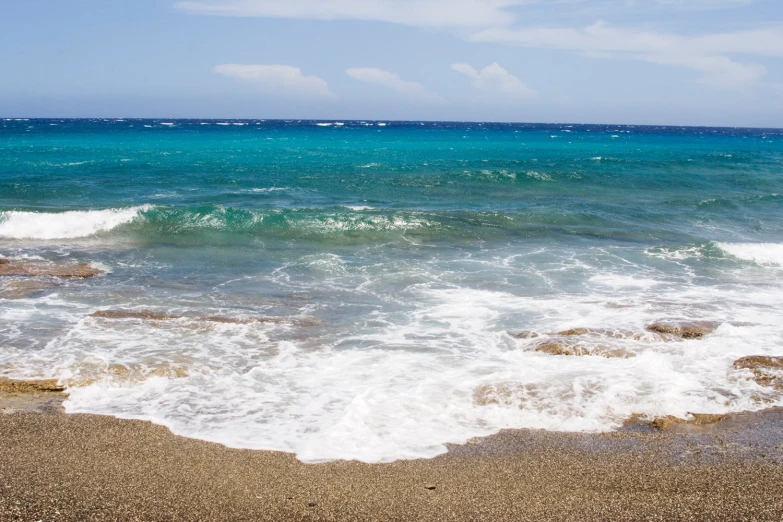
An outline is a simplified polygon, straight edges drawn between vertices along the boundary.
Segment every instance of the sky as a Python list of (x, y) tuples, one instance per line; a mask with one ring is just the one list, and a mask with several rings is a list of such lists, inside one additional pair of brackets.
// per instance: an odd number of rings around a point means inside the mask
[(106, 117), (450, 120), (783, 127), (783, 0), (132, 0), (0, 0), (0, 117)]

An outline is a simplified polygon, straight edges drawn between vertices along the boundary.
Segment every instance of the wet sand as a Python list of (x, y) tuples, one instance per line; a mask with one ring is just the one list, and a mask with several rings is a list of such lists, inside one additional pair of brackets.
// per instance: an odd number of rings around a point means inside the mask
[(175, 436), (165, 428), (150, 423), (90, 415), (65, 415), (60, 407), (64, 394), (41, 390), (0, 393), (0, 520), (446, 520), (783, 520), (783, 409), (754, 414), (737, 414), (707, 425), (673, 424), (668, 430), (658, 430), (640, 422), (614, 434), (590, 435), (514, 430), (452, 448), (438, 458), (370, 465), (347, 461), (305, 466), (289, 454), (231, 449), (215, 444)]

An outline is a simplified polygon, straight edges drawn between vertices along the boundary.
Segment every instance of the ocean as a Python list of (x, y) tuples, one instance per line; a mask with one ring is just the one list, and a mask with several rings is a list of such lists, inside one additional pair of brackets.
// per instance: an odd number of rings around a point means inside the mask
[[(592, 125), (348, 121), (177, 120), (101, 119), (81, 120), (7, 119), (0, 121), (0, 257), (12, 263), (88, 263), (104, 272), (92, 278), (0, 276), (0, 377), (58, 379), (69, 388), (65, 411), (149, 420), (178, 434), (236, 447), (291, 452), (304, 462), (350, 459), (371, 462), (433, 457), (472, 438), (518, 428), (581, 432), (615, 431), (629, 419), (754, 410), (783, 405), (783, 393), (733, 362), (745, 356), (783, 354), (783, 130)], [(701, 328), (699, 335), (677, 335), (677, 325)]]

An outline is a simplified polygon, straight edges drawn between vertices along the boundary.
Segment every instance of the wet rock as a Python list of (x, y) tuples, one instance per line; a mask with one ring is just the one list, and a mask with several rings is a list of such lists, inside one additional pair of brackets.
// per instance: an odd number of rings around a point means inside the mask
[(99, 310), (89, 315), (95, 317), (111, 319), (135, 319), (161, 321), (183, 319), (228, 324), (238, 324), (269, 323), (278, 324), (283, 323), (298, 322), (298, 320), (289, 320), (284, 318), (268, 317), (261, 317), (239, 318), (220, 316), (191, 316), (162, 313), (146, 310), (118, 310)]
[(535, 351), (552, 355), (579, 356), (599, 356), (609, 358), (631, 358), (637, 355), (620, 347), (597, 344), (598, 345), (584, 343), (571, 339), (551, 339), (538, 344), (534, 346)]
[(648, 331), (675, 336), (684, 339), (700, 339), (716, 330), (720, 323), (712, 322), (671, 323), (664, 323), (660, 322), (651, 324), (646, 327)]
[(40, 380), (14, 380), (0, 377), (0, 393), (20, 394), (41, 393), (55, 393), (64, 391), (65, 387), (59, 384), (56, 379)]
[(692, 426), (702, 426), (714, 424), (726, 419), (729, 415), (713, 414), (691, 414), (691, 419), (683, 419), (672, 416), (667, 416), (654, 419), (648, 424), (653, 428), (660, 430), (669, 430), (675, 427), (683, 425)]
[(599, 332), (598, 330), (586, 328), (574, 328), (563, 331), (559, 332), (558, 331), (557, 335), (564, 336), (580, 336)]
[(13, 280), (6, 283), (0, 288), (0, 298), (5, 299), (24, 299), (32, 297), (42, 292), (58, 286), (56, 282), (52, 280), (24, 279), (20, 280)]
[(736, 360), (733, 364), (735, 369), (743, 369), (751, 371), (754, 379), (759, 385), (771, 387), (779, 391), (783, 391), (783, 356), (748, 356)]
[(492, 384), (487, 384), (480, 386), (473, 391), (473, 403), (480, 406), (497, 405), (507, 405), (519, 402), (519, 398), (523, 397), (531, 391), (529, 386), (524, 385), (520, 383), (496, 383)]
[(539, 336), (538, 332), (528, 331), (520, 331), (518, 332), (509, 333), (510, 336), (516, 339), (527, 339), (538, 338)]
[(596, 337), (601, 337), (613, 339), (624, 339), (642, 341), (666, 341), (659, 335), (655, 335), (645, 332), (637, 332), (622, 330), (591, 328), (574, 328), (555, 333), (556, 336), (573, 337), (585, 336)]
[(190, 375), (189, 369), (180, 365), (168, 364), (152, 368), (136, 364), (111, 364), (107, 366), (101, 366), (83, 369), (75, 376), (67, 380), (67, 385), (71, 387), (82, 387), (89, 386), (104, 379), (108, 376), (113, 380), (128, 383), (137, 383), (142, 382), (152, 377), (163, 377), (173, 379), (186, 377)]
[(100, 310), (90, 314), (91, 317), (95, 317), (111, 319), (131, 319), (154, 320), (170, 320), (183, 318), (179, 315), (163, 314), (150, 311), (118, 310)]
[(86, 263), (71, 264), (73, 263), (64, 263), (33, 261), (15, 261), (4, 259), (0, 266), (0, 276), (45, 276), (67, 278), (92, 278), (105, 272)]

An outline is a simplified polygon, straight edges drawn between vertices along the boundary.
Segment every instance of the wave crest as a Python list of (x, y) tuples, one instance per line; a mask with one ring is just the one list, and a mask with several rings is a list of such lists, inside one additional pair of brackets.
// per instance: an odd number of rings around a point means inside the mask
[(773, 243), (716, 243), (716, 246), (726, 253), (738, 259), (754, 262), (761, 265), (783, 266), (783, 244)]
[(123, 224), (129, 223), (138, 217), (140, 212), (151, 210), (150, 204), (128, 208), (96, 210), (53, 212), (8, 211), (0, 212), (0, 238), (17, 239), (66, 239), (86, 237), (102, 232), (108, 231)]

